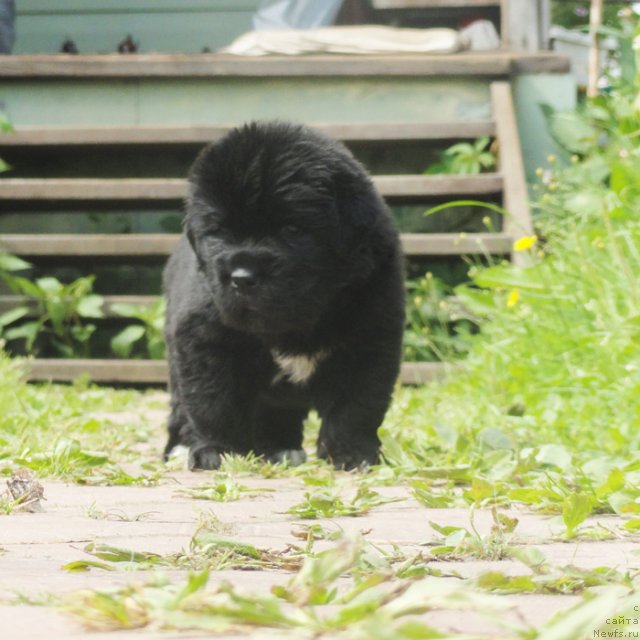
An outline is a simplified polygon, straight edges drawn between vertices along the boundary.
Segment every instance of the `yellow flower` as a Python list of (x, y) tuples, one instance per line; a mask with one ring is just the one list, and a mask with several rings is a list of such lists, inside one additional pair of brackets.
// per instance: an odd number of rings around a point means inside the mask
[(524, 251), (532, 248), (536, 244), (537, 240), (537, 236), (533, 235), (534, 236), (526, 236), (522, 237), (516, 241), (514, 243), (513, 247), (514, 251)]
[(514, 307), (518, 302), (520, 297), (519, 291), (516, 288), (509, 293), (506, 304), (507, 307), (510, 308)]

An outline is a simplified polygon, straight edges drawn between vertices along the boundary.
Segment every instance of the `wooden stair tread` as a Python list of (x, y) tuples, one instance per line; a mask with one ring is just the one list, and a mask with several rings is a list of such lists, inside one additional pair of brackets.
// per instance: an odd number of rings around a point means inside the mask
[[(78, 200), (104, 200), (108, 201), (123, 200), (135, 201), (140, 200), (180, 200), (186, 195), (186, 180), (179, 178), (120, 178), (114, 179), (92, 178), (56, 178), (52, 179), (14, 178), (0, 179), (0, 199), (25, 201), (36, 200), (59, 200), (63, 201)], [(465, 195), (494, 194), (502, 190), (502, 176), (495, 172), (476, 175), (383, 175), (373, 176), (373, 180), (381, 195), (388, 197), (410, 197), (448, 195), (456, 194)]]
[(372, 55), (329, 55), (244, 57), (225, 54), (137, 54), (131, 55), (109, 54), (83, 55), (14, 55), (5, 57), (0, 66), (0, 78), (82, 78), (93, 81), (99, 78), (177, 78), (284, 77), (347, 77), (352, 76), (383, 77), (387, 76), (410, 77), (414, 76), (435, 77), (468, 76), (494, 78), (499, 77), (508, 78), (514, 73), (567, 73), (571, 70), (569, 58), (554, 52), (517, 52), (505, 50), (494, 50), (486, 52), (462, 52), (455, 54), (418, 55), (414, 54)]
[(6, 251), (20, 256), (59, 257), (138, 257), (167, 256), (176, 244), (178, 234), (154, 234), (15, 234), (0, 234), (0, 248)]
[(501, 7), (501, 0), (372, 0), (373, 9), (387, 9), (446, 8), (466, 8), (471, 9), (487, 7)]
[[(102, 127), (19, 127), (13, 132), (0, 135), (0, 147), (44, 146), (171, 144), (204, 144), (219, 139), (235, 125), (215, 126), (186, 126), (124, 126)], [(490, 120), (470, 120), (466, 121), (371, 123), (314, 124), (313, 128), (321, 131), (333, 138), (349, 142), (420, 140), (472, 139), (482, 136), (494, 136), (495, 124)]]
[[(0, 248), (17, 255), (31, 257), (167, 257), (179, 239), (177, 234), (0, 234)], [(409, 256), (432, 255), (504, 254), (511, 251), (512, 237), (504, 233), (448, 233), (414, 234), (406, 233), (401, 235), (404, 253)]]
[[(124, 317), (113, 311), (113, 305), (120, 304), (126, 304), (140, 306), (150, 306), (156, 302), (160, 297), (156, 295), (102, 295), (104, 301), (103, 310), (105, 317), (110, 318), (119, 318)], [(0, 314), (6, 312), (19, 306), (27, 306), (29, 309), (29, 317), (33, 317), (36, 311), (36, 301), (30, 299), (20, 295), (0, 295)]]
[[(100, 383), (116, 383), (120, 384), (137, 383), (166, 384), (168, 380), (168, 366), (165, 360), (121, 360), (77, 359), (73, 360), (63, 359), (32, 359), (26, 361), (27, 377), (33, 381), (48, 381), (67, 382), (72, 381), (82, 375), (89, 375), (92, 381)], [(442, 376), (453, 365), (441, 363), (403, 363), (399, 380), (405, 384), (421, 384)]]

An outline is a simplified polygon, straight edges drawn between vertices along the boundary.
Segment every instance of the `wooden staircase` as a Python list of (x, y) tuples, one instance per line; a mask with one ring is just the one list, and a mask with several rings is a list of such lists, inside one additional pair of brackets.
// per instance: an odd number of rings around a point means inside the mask
[[(498, 140), (499, 166), (495, 172), (472, 176), (407, 174), (374, 176), (375, 184), (389, 203), (422, 202), (461, 198), (488, 199), (502, 204), (513, 215), (505, 220), (503, 230), (492, 233), (402, 233), (402, 243), (406, 256), (510, 255), (514, 239), (532, 232), (520, 148), (509, 82), (499, 81), (491, 84), (492, 119), (487, 120), (448, 122), (427, 122), (315, 124), (317, 128), (349, 144), (380, 142), (397, 143), (420, 140), (436, 144), (487, 135)], [(152, 209), (157, 206), (180, 208), (186, 185), (184, 178), (7, 178), (0, 179), (0, 204), (5, 211), (37, 204), (39, 212), (65, 204), (82, 202), (85, 209), (98, 209), (106, 203), (120, 202)], [(229, 126), (110, 126), (100, 127), (20, 128), (13, 133), (0, 136), (0, 155), (16, 150), (25, 155), (46, 151), (51, 153), (120, 147), (131, 150), (137, 147), (171, 149), (179, 145), (192, 145), (195, 153), (200, 146), (225, 134)], [(34, 263), (82, 262), (88, 259), (115, 264), (163, 263), (177, 241), (177, 235), (169, 233), (86, 234), (73, 233), (50, 234), (30, 233), (0, 233), (0, 249), (20, 256)], [(159, 384), (167, 381), (167, 367), (164, 361), (114, 359), (99, 360), (36, 359), (30, 362), (30, 379), (68, 381), (86, 373), (96, 382), (126, 384)], [(404, 363), (401, 380), (406, 383), (423, 382), (442, 372), (442, 365), (435, 363)], [(105, 315), (113, 318), (112, 305), (119, 302), (151, 304), (157, 297), (130, 292), (126, 295), (105, 295)], [(0, 295), (0, 313), (21, 302), (18, 297)], [(33, 231), (25, 213), (24, 229)]]

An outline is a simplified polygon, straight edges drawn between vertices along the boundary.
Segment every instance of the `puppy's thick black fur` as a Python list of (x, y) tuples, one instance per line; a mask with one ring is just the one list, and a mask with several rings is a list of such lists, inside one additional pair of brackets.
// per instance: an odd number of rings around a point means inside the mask
[(273, 461), (303, 462), (302, 426), (310, 408), (316, 408), (322, 421), (317, 447), (319, 457), (328, 459), (338, 468), (350, 469), (377, 462), (379, 453), (377, 430), (388, 407), (399, 368), (404, 317), (404, 295), (399, 240), (386, 207), (363, 168), (342, 145), (306, 127), (277, 122), (251, 124), (233, 131), (201, 152), (190, 171), (184, 235), (165, 268), (164, 283), (168, 304), (166, 327), (172, 402), (166, 456), (178, 443), (189, 447), (189, 468), (217, 468), (222, 452), (254, 453)]

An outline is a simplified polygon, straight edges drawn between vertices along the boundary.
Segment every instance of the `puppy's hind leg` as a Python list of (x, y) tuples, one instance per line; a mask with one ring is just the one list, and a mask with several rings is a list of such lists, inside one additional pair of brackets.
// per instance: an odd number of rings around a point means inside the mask
[(172, 397), (171, 404), (171, 410), (168, 422), (168, 437), (163, 454), (163, 459), (166, 463), (173, 449), (182, 444), (189, 446), (185, 441), (186, 431), (188, 428), (188, 418), (182, 410), (178, 400)]

